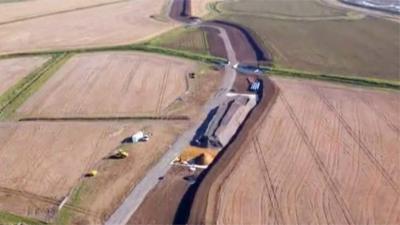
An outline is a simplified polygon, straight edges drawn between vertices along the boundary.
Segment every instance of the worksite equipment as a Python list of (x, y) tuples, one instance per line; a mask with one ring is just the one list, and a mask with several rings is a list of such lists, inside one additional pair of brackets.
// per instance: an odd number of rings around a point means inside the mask
[(85, 175), (88, 177), (93, 177), (97, 175), (98, 173), (98, 171), (96, 170), (91, 170), (90, 172)]
[(116, 159), (122, 159), (127, 157), (130, 155), (125, 151), (124, 151), (121, 149), (119, 149), (112, 157)]
[(145, 133), (144, 131), (140, 131), (131, 136), (132, 140), (132, 143), (143, 142), (147, 142), (150, 138), (151, 134), (149, 133)]

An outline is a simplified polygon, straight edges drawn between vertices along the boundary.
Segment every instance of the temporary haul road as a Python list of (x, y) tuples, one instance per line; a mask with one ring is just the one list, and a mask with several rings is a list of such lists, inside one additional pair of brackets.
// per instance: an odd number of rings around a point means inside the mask
[[(160, 177), (164, 176), (170, 167), (170, 164), (183, 150), (189, 144), (197, 129), (202, 124), (203, 120), (199, 120), (199, 122), (195, 124), (188, 130), (183, 133), (163, 156), (157, 163), (135, 187), (119, 207), (108, 219), (104, 225), (119, 225), (126, 224), (130, 218), (143, 201), (145, 197), (155, 186), (158, 182)], [(231, 42), (225, 29), (224, 29), (215, 25), (200, 24), (195, 26), (207, 27), (217, 29), (219, 32), (219, 36), (223, 41), (226, 51), (227, 57), (230, 63), (225, 66), (225, 72), (223, 80), (219, 88), (219, 91), (216, 96), (207, 102), (203, 109), (202, 119), (205, 119), (205, 117), (210, 110), (223, 102), (224, 98), (232, 87), (235, 81), (237, 73), (235, 69), (231, 65), (238, 63), (237, 57)], [(188, 22), (186, 17), (182, 18), (170, 17), (176, 20)], [(183, 3), (185, 1), (179, 0), (174, 0), (174, 1)], [(171, 11), (173, 6), (175, 2), (171, 4)]]

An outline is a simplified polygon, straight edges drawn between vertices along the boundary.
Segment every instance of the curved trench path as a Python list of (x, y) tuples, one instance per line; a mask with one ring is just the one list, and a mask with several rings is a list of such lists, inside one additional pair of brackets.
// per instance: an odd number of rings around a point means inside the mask
[[(105, 224), (108, 225), (119, 225), (126, 224), (143, 201), (145, 197), (155, 186), (159, 181), (159, 177), (163, 177), (171, 166), (170, 164), (190, 142), (198, 128), (206, 117), (209, 111), (224, 101), (226, 95), (232, 87), (235, 81), (237, 73), (235, 69), (233, 69), (231, 65), (238, 63), (237, 56), (227, 31), (223, 28), (214, 24), (201, 23), (192, 25), (195, 26), (215, 29), (218, 31), (218, 35), (222, 40), (226, 51), (226, 55), (230, 63), (225, 66), (225, 72), (223, 80), (219, 88), (217, 95), (210, 99), (203, 108), (203, 118), (188, 130), (183, 133), (157, 163), (135, 187), (115, 212), (110, 217)], [(193, 21), (188, 16), (181, 13), (175, 18), (173, 11), (177, 9), (175, 4), (186, 5), (185, 0), (172, 0), (175, 1), (171, 4), (170, 15), (171, 18), (190, 25)]]

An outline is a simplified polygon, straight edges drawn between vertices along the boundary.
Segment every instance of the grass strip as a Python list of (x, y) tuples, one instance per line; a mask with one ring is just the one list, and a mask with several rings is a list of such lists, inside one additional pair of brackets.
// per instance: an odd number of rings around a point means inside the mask
[(380, 88), (400, 90), (400, 82), (396, 81), (387, 80), (370, 78), (366, 78), (353, 76), (349, 76), (330, 74), (316, 73), (305, 71), (275, 67), (261, 67), (265, 72), (269, 72), (274, 75), (290, 77), (308, 79), (327, 81), (346, 84), (370, 87), (376, 87)]
[(69, 50), (42, 51), (38, 52), (17, 53), (5, 55), (0, 56), (0, 59), (12, 58), (17, 57), (27, 57), (32, 56), (51, 55), (72, 54), (89, 53), (94, 52), (117, 51), (139, 51), (153, 53), (164, 54), (162, 55), (172, 56), (189, 59), (197, 61), (201, 61), (207, 63), (226, 63), (227, 61), (226, 59), (205, 54), (195, 53), (189, 51), (179, 50), (156, 46), (150, 43), (146, 43), (142, 44), (138, 44), (119, 46), (106, 47), (90, 48), (85, 48)]
[(51, 76), (72, 54), (64, 53), (62, 54), (53, 54), (51, 59), (44, 64), (42, 66), (31, 73), (5, 92), (4, 94), (0, 96), (0, 121), (9, 118), (17, 109), (20, 106), (35, 92), (48, 80)]
[[(53, 224), (60, 225), (65, 225), (70, 224), (72, 218), (74, 213), (73, 211), (66, 207), (63, 207), (57, 214), (57, 215)], [(75, 188), (70, 196), (70, 198), (67, 205), (78, 206), (81, 201), (81, 196), (82, 194), (85, 190), (85, 188), (83, 184), (81, 184)]]
[[(73, 54), (108, 51), (138, 51), (161, 54), (163, 55), (179, 57), (212, 64), (218, 64), (227, 63), (227, 59), (204, 54), (195, 53), (187, 51), (154, 46), (151, 41), (146, 43), (129, 45), (108, 47), (103, 47), (82, 49), (51, 51), (20, 53), (0, 56), (0, 59), (3, 58), (45, 55), (53, 54), (57, 55), (62, 54)], [(390, 89), (400, 90), (400, 83), (396, 81), (360, 77), (318, 73), (279, 67), (275, 66), (271, 67), (265, 66), (260, 66), (266, 72), (270, 72), (275, 75), (282, 76), (300, 78), (319, 80), (347, 84), (362, 86), (383, 88)], [(0, 112), (0, 120), (1, 118), (1, 110)], [(1, 99), (0, 104), (1, 106)]]
[(6, 212), (2, 211), (0, 211), (0, 224), (3, 225), (15, 225), (19, 224), (34, 225), (43, 225), (47, 224), (47, 223), (37, 220), (29, 218), (23, 217)]

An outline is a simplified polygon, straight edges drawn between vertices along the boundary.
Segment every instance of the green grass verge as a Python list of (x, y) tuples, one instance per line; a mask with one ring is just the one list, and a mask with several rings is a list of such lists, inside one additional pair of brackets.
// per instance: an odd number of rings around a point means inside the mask
[[(53, 224), (58, 225), (66, 225), (70, 224), (74, 212), (64, 207), (58, 213)], [(81, 196), (82, 194), (85, 190), (85, 188), (83, 184), (81, 184), (76, 188), (74, 189), (72, 193), (68, 202), (68, 204), (74, 206), (78, 206), (81, 200)]]
[(365, 78), (352, 76), (348, 76), (331, 74), (325, 74), (296, 70), (292, 69), (288, 69), (277, 67), (261, 67), (266, 71), (274, 75), (290, 77), (308, 79), (327, 81), (346, 84), (356, 85), (360, 86), (375, 87), (381, 88), (390, 89), (400, 90), (400, 82), (396, 81), (386, 80), (371, 78)]
[(43, 225), (47, 224), (47, 223), (37, 220), (29, 218), (19, 216), (6, 212), (0, 211), (0, 224), (3, 225), (15, 225), (19, 224), (34, 225)]
[(22, 104), (49, 79), (54, 72), (72, 55), (65, 53), (63, 54), (53, 54), (51, 59), (45, 63), (39, 68), (32, 72), (0, 96), (0, 121), (9, 118), (16, 110)]

